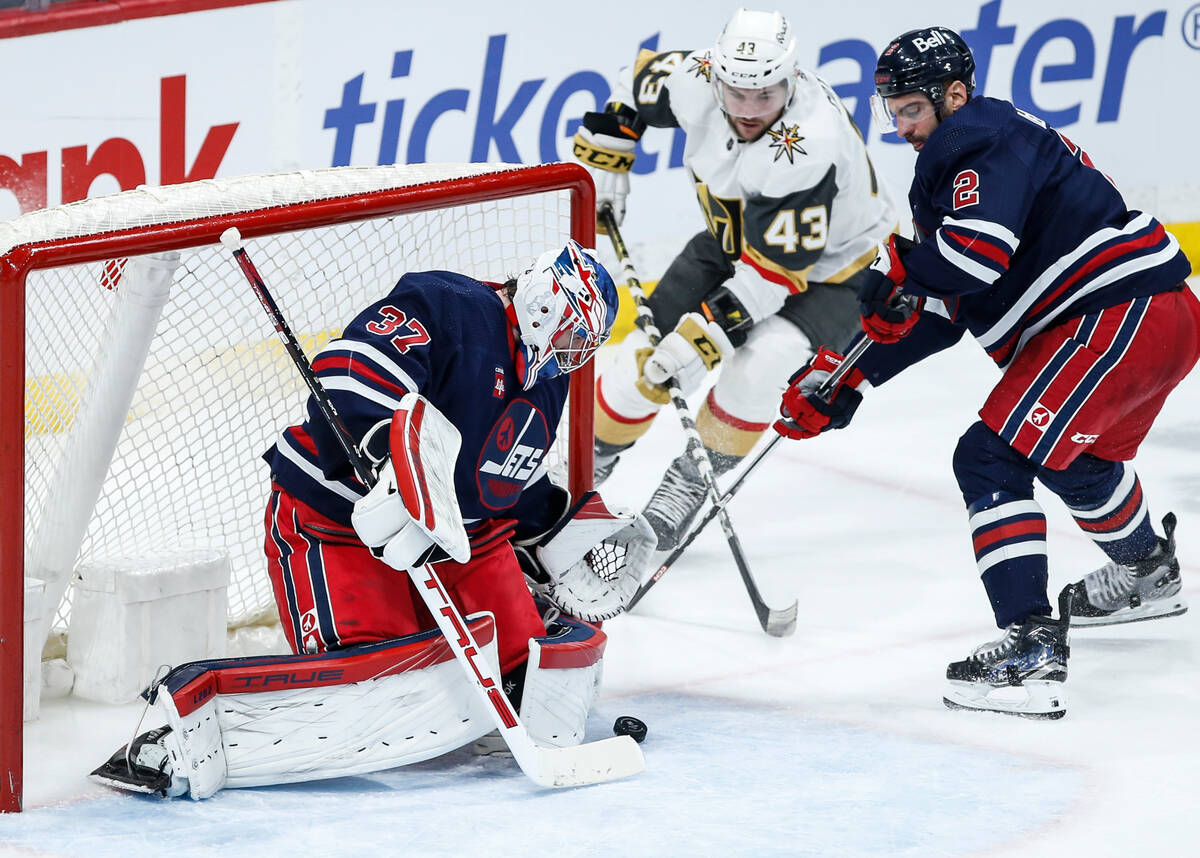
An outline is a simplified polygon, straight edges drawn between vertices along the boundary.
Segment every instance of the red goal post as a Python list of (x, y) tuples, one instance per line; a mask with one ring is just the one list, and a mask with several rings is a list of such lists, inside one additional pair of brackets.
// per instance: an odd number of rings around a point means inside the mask
[[(588, 248), (595, 245), (594, 189), (584, 169), (571, 163), (525, 167), (471, 164), (331, 168), (134, 190), (30, 213), (0, 225), (0, 751), (0, 812), (21, 810), (25, 577), (48, 581), (41, 640), (64, 634), (70, 599), (55, 608), (85, 558), (151, 554), (227, 540), (235, 578), (249, 581), (247, 596), (230, 580), (229, 625), (258, 622), (270, 608), (270, 588), (261, 562), (262, 518), (269, 479), (260, 456), (278, 432), (300, 415), (307, 392), (219, 237), (229, 226), (239, 228), (297, 337), (310, 356), (357, 312), (391, 287), (403, 271), (443, 268), (494, 281), (515, 273), (523, 260), (572, 237)], [(591, 366), (572, 376), (565, 466), (573, 495), (590, 488), (592, 467)]]

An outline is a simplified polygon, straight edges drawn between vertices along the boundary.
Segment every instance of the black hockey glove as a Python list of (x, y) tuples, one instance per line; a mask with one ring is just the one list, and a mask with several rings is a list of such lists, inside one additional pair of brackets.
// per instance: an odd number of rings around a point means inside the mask
[(753, 322), (751, 315), (735, 294), (726, 287), (722, 285), (716, 287), (703, 298), (700, 304), (700, 311), (708, 321), (716, 323), (727, 335), (734, 348), (738, 348), (745, 342)]
[[(619, 226), (623, 220), (629, 187), (629, 173), (636, 157), (635, 146), (647, 125), (633, 108), (618, 102), (609, 102), (603, 112), (589, 112), (584, 115), (582, 125), (573, 139), (573, 155), (589, 170), (596, 188), (596, 204), (598, 213), (607, 207), (611, 209), (616, 222)], [(598, 231), (603, 232), (602, 224), (598, 224)]]

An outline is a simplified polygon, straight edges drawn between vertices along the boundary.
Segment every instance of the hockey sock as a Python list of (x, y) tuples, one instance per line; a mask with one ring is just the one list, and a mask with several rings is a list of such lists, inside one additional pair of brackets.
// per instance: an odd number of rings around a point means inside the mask
[(1046, 593), (1048, 578), (1048, 567), (1046, 555), (1046, 523), (1043, 511), (1034, 499), (1001, 492), (984, 497), (968, 508), (973, 545), (978, 569), (993, 609), (998, 627), (1002, 628), (1035, 614), (1049, 617), (1051, 609)]
[(1118, 462), (1111, 462), (1090, 456), (1081, 456), (1067, 470), (1055, 472), (1045, 471), (1039, 475), (1040, 480), (1062, 498), (1078, 525), (1112, 561), (1125, 564), (1146, 558), (1154, 552), (1158, 544), (1140, 482), (1133, 468)]

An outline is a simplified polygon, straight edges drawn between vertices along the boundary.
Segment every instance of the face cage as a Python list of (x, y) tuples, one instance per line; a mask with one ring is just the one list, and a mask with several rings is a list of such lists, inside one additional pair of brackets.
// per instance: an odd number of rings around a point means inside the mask
[(590, 359), (602, 344), (602, 337), (565, 319), (544, 350), (525, 346), (525, 353), (529, 362), (522, 388), (528, 390), (536, 384), (579, 369)]
[[(716, 103), (725, 115), (734, 119), (755, 119), (782, 112), (790, 103), (794, 94), (795, 84), (794, 75), (782, 81), (777, 81), (765, 87), (754, 89), (738, 87), (721, 80), (714, 72), (712, 79), (712, 90)], [(744, 100), (746, 107), (740, 112), (736, 112), (730, 108), (725, 90), (727, 88), (740, 92), (752, 94)], [(760, 101), (756, 95), (767, 90), (774, 90), (779, 93), (779, 97)], [(769, 102), (771, 107), (759, 107)]]
[(561, 373), (569, 373), (583, 366), (594, 354), (601, 344), (601, 337), (583, 326), (566, 321), (551, 340), (550, 351), (553, 356), (553, 362)]

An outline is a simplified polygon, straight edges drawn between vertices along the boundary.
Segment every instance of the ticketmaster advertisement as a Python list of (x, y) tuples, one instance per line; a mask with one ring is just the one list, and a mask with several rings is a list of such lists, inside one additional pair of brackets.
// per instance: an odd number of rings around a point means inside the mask
[[(541, 162), (571, 158), (570, 142), (583, 113), (604, 104), (619, 67), (631, 64), (640, 49), (704, 49), (710, 45), (736, 4), (701, 0), (669, 8), (623, 0), (585, 8), (545, 2), (505, 4), (467, 0), (446, 4), (366, 0), (278, 0), (21, 35), (0, 17), (0, 66), (8, 83), (0, 94), (0, 217), (147, 184), (336, 165), (442, 161)], [(1087, 4), (1002, 0), (911, 4), (863, 0), (850, 4), (794, 4), (783, 8), (799, 37), (801, 65), (824, 77), (842, 98), (864, 134), (879, 175), (903, 201), (915, 156), (906, 143), (873, 127), (868, 105), (875, 59), (893, 35), (938, 23), (960, 31), (977, 55), (977, 92), (1012, 101), (1065, 132), (1121, 187), (1132, 207), (1151, 210), (1184, 237), (1200, 219), (1200, 176), (1194, 166), (1200, 119), (1188, 95), (1200, 75), (1200, 3), (1175, 0), (1093, 0)], [(638, 242), (685, 237), (703, 225), (682, 165), (682, 132), (651, 129), (642, 140), (635, 165), (625, 233)], [(203, 5), (165, 2), (163, 8)]]

